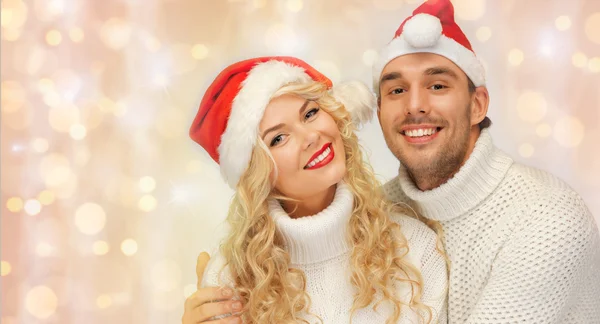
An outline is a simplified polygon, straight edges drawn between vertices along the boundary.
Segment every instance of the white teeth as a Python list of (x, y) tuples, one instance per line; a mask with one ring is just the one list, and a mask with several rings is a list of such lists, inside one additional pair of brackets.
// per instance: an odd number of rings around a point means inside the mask
[(308, 163), (307, 167), (309, 167), (309, 168), (315, 165), (320, 162), (331, 153), (331, 149), (329, 146), (327, 149), (316, 158), (315, 159)]
[(426, 129), (419, 129), (407, 130), (405, 131), (405, 135), (410, 137), (414, 137), (429, 136), (434, 134), (437, 132), (436, 128), (428, 128)]

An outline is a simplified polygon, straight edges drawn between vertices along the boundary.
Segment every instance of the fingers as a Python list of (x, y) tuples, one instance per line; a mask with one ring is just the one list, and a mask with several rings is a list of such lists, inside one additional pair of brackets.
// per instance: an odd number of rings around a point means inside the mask
[(197, 288), (201, 290), (201, 284), (204, 272), (208, 262), (210, 258), (209, 254), (205, 252), (201, 252), (197, 259), (196, 271), (197, 277)]
[(229, 300), (227, 301), (217, 302), (204, 304), (194, 310), (194, 317), (201, 321), (205, 321), (210, 320), (217, 316), (230, 315), (237, 314), (242, 308), (242, 304), (238, 301)]
[(185, 308), (190, 310), (198, 307), (204, 304), (209, 303), (230, 300), (233, 296), (233, 292), (230, 288), (212, 287), (208, 287), (206, 288), (202, 288), (198, 290), (187, 298), (185, 304)]
[(221, 319), (214, 320), (202, 322), (204, 324), (241, 324), (242, 322), (240, 317), (238, 316), (232, 316), (234, 317), (229, 317)]

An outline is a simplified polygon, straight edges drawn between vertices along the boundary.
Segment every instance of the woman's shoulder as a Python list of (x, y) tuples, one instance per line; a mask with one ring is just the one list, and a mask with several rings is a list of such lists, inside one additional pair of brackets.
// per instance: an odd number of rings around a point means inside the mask
[(436, 254), (438, 241), (438, 237), (435, 231), (422, 221), (408, 215), (401, 213), (392, 213), (390, 216), (391, 220), (398, 224), (402, 233), (407, 241), (411, 258), (421, 260), (421, 264), (431, 257), (431, 255)]
[(409, 242), (416, 240), (437, 241), (437, 234), (426, 224), (422, 221), (414, 217), (407, 215), (403, 213), (395, 212), (390, 213), (390, 219), (399, 225), (403, 234)]

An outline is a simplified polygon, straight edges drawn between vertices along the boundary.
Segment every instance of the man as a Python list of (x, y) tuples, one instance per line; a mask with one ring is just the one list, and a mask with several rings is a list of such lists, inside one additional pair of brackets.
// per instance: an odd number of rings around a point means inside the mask
[[(600, 252), (600, 236), (593, 218), (579, 196), (560, 180), (545, 172), (518, 164), (493, 145), (488, 129), (491, 123), (486, 116), (489, 102), (483, 69), (472, 50), (468, 40), (454, 21), (453, 7), (448, 0), (429, 0), (420, 6), (399, 28), (394, 39), (382, 52), (374, 67), (374, 85), (379, 98), (378, 117), (388, 146), (401, 163), (399, 175), (384, 186), (391, 200), (410, 203), (421, 215), (440, 224), (447, 254), (450, 261), (448, 316), (451, 323), (600, 323)], [(208, 298), (218, 299), (218, 292), (205, 288), (186, 306), (227, 313), (229, 302), (205, 303)]]
[(600, 323), (600, 241), (597, 226), (581, 198), (562, 181), (542, 171), (518, 164), (494, 146), (487, 128), (492, 123), (486, 116), (489, 100), (483, 68), (473, 52), (468, 40), (454, 21), (453, 7), (449, 0), (430, 0), (421, 5), (399, 28), (395, 37), (382, 52), (374, 67), (374, 81), (379, 100), (378, 116), (388, 147), (402, 164), (398, 176), (385, 185), (386, 192), (393, 201), (410, 203), (422, 215), (441, 224), (447, 254), (450, 261), (448, 316), (451, 323)]

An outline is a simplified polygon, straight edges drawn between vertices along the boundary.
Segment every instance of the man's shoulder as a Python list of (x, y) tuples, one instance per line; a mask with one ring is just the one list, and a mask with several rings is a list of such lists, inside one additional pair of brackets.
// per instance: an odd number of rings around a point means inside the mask
[(531, 221), (562, 223), (585, 227), (591, 226), (594, 222), (592, 216), (580, 195), (564, 181), (555, 175), (543, 170), (515, 162), (509, 171), (506, 182), (502, 184), (502, 190), (516, 190), (514, 194), (521, 197), (519, 200), (526, 203), (532, 217)]

